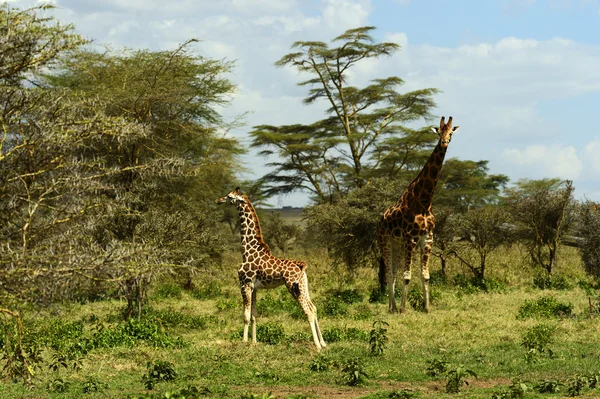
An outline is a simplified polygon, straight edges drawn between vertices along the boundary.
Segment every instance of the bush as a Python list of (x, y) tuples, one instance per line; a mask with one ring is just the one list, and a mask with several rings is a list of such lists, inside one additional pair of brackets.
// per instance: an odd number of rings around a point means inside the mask
[(183, 290), (181, 286), (174, 282), (168, 282), (160, 285), (156, 287), (153, 293), (153, 297), (157, 299), (167, 298), (171, 298), (180, 299), (182, 296)]
[(340, 299), (336, 297), (328, 299), (325, 303), (323, 307), (323, 315), (334, 317), (339, 316), (346, 316), (348, 313), (348, 305)]
[(91, 339), (86, 342), (93, 348), (110, 348), (118, 346), (125, 346), (132, 347), (138, 343), (143, 342), (154, 347), (167, 348), (177, 348), (186, 345), (181, 338), (173, 338), (165, 332), (156, 319), (130, 319), (129, 320), (115, 326), (97, 331)]
[(343, 328), (333, 327), (333, 328), (322, 330), (323, 337), (326, 342), (337, 342), (345, 340), (350, 340), (367, 341), (369, 338), (369, 334), (365, 331), (355, 328)]
[(580, 249), (581, 254), (585, 269), (587, 274), (594, 277), (595, 279), (600, 280), (600, 209), (597, 205), (589, 201), (582, 205), (580, 230), (579, 228), (579, 233), (584, 239)]
[(147, 389), (152, 390), (155, 384), (159, 382), (166, 382), (174, 380), (176, 378), (177, 374), (172, 363), (165, 361), (158, 360), (153, 364), (149, 362), (147, 364), (147, 373), (142, 377), (142, 381)]
[(353, 386), (357, 386), (363, 384), (369, 376), (367, 374), (364, 369), (364, 366), (359, 358), (344, 361), (341, 365), (342, 381), (347, 385)]
[(527, 300), (519, 309), (518, 318), (534, 318), (538, 317), (549, 318), (553, 318), (567, 317), (573, 315), (573, 305), (559, 302), (552, 296), (545, 296), (534, 300)]
[(343, 302), (347, 304), (352, 304), (362, 302), (364, 297), (357, 289), (347, 289), (345, 290), (332, 290), (328, 292), (326, 296), (330, 298), (334, 297), (339, 299)]
[[(281, 324), (277, 323), (265, 323), (263, 324), (258, 324), (256, 330), (256, 338), (257, 342), (262, 342), (271, 345), (276, 345), (286, 340), (290, 340), (290, 337), (287, 337), (285, 333)], [(243, 336), (243, 328), (241, 328), (231, 336), (231, 340), (240, 340)]]
[(373, 329), (369, 333), (369, 342), (370, 354), (373, 356), (378, 356), (382, 355), (387, 345), (388, 340), (387, 333), (387, 329), (383, 326), (389, 326), (389, 324), (381, 320), (378, 320), (373, 323)]
[(544, 324), (540, 324), (527, 330), (522, 339), (521, 346), (525, 348), (527, 352), (526, 351), (525, 357), (528, 363), (535, 361), (540, 354), (547, 353), (551, 358), (553, 355), (553, 351), (547, 346), (554, 342), (554, 338), (553, 335), (555, 331), (554, 327)]
[(546, 273), (535, 275), (533, 281), (533, 285), (535, 288), (542, 289), (567, 290), (572, 288), (572, 284), (568, 281), (566, 277), (559, 275), (550, 275)]

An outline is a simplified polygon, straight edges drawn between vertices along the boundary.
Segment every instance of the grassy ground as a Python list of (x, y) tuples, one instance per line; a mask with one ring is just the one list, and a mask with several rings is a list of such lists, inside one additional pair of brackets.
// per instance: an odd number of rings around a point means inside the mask
[[(386, 304), (369, 302), (369, 296), (375, 280), (375, 271), (365, 270), (352, 277), (331, 268), (323, 254), (297, 256), (308, 260), (311, 291), (320, 315), (320, 325), (330, 343), (319, 355), (314, 349), (308, 325), (283, 288), (259, 293), (259, 333), (273, 343), (244, 344), (239, 337), (242, 325), (241, 302), (235, 279), (239, 254), (230, 254), (224, 263), (231, 266), (215, 272), (210, 280), (198, 281), (197, 291), (185, 292), (170, 283), (154, 289), (146, 330), (116, 329), (122, 322), (118, 315), (124, 304), (115, 300), (56, 306), (38, 314), (29, 313), (25, 323), (41, 344), (44, 361), (30, 386), (10, 382), (0, 383), (0, 398), (103, 398), (168, 397), (165, 393), (188, 387), (196, 389), (186, 397), (242, 398), (261, 397), (294, 398), (425, 398), (429, 397), (498, 398), (520, 397), (508, 388), (515, 378), (531, 386), (544, 380), (565, 384), (557, 394), (543, 394), (530, 390), (525, 397), (566, 397), (568, 385), (578, 376), (588, 376), (600, 373), (600, 319), (589, 315), (588, 292), (577, 284), (584, 279), (576, 252), (565, 247), (557, 274), (565, 276), (571, 287), (559, 290), (540, 290), (532, 286), (532, 274), (517, 247), (496, 257), (490, 268), (490, 277), (499, 283), (488, 293), (469, 285), (437, 284), (432, 287), (434, 300), (431, 313), (427, 314), (411, 309), (401, 316), (386, 313)], [(572, 304), (572, 315), (560, 317), (517, 317), (523, 304), (550, 296), (565, 305)], [(526, 332), (539, 325), (547, 326), (553, 341), (543, 347), (549, 349), (526, 358), (526, 349), (521, 345)], [(447, 373), (431, 376), (428, 368), (446, 365), (446, 370), (472, 370), (478, 378), (466, 374), (459, 394), (446, 394)], [(371, 356), (368, 336), (376, 319), (386, 322), (387, 345), (381, 356)], [(149, 368), (159, 361), (177, 373), (173, 381), (157, 381), (151, 391), (143, 384), (149, 380)], [(600, 389), (587, 387), (581, 390), (581, 397), (600, 397)], [(348, 380), (362, 370), (366, 374), (357, 386), (348, 386)], [(76, 355), (83, 341), (96, 346), (84, 354)], [(57, 359), (58, 354), (74, 357), (63, 366)], [(128, 340), (120, 340), (120, 335), (134, 334)], [(449, 271), (452, 276), (463, 271), (457, 268)], [(82, 326), (81, 331), (74, 331), (73, 324)], [(419, 286), (417, 278), (412, 285)]]

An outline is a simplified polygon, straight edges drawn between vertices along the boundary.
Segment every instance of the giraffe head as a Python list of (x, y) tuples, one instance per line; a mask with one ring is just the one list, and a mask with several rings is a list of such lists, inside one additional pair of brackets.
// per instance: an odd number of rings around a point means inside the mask
[(458, 130), (459, 126), (452, 127), (452, 116), (450, 116), (447, 123), (445, 123), (445, 117), (442, 115), (439, 128), (437, 127), (433, 127), (432, 130), (440, 136), (440, 143), (443, 148), (448, 146), (451, 140), (452, 134)]
[(232, 191), (230, 192), (226, 195), (222, 197), (217, 199), (216, 202), (217, 204), (221, 204), (226, 202), (230, 204), (236, 205), (240, 203), (245, 203), (246, 201), (244, 194), (242, 194), (239, 187), (237, 187)]

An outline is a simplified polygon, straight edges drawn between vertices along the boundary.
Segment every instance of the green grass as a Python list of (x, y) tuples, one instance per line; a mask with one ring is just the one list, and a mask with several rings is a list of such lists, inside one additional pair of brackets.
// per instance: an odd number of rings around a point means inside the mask
[[(562, 380), (600, 372), (600, 319), (587, 317), (588, 297), (583, 289), (540, 290), (533, 286), (534, 271), (528, 270), (516, 247), (490, 264), (490, 276), (506, 283), (506, 290), (469, 293), (456, 286), (436, 285), (437, 295), (430, 315), (410, 309), (403, 315), (388, 315), (387, 304), (369, 303), (368, 296), (376, 281), (375, 270), (363, 270), (354, 276), (333, 270), (322, 253), (290, 256), (307, 260), (311, 294), (320, 311), (319, 319), (322, 330), (338, 337), (317, 355), (306, 320), (294, 314), (285, 288), (258, 292), (259, 301), (267, 297), (258, 321), (262, 334), (275, 334), (277, 338), (269, 343), (244, 344), (239, 337), (242, 321), (242, 304), (235, 279), (240, 254), (228, 254), (222, 270), (213, 271), (211, 279), (196, 282), (198, 291), (218, 280), (220, 289), (207, 296), (184, 291), (173, 296), (164, 292), (179, 292), (171, 287), (157, 287), (151, 310), (145, 315), (160, 329), (149, 331), (161, 339), (179, 339), (185, 344), (162, 347), (150, 339), (141, 339), (128, 344), (94, 348), (80, 358), (81, 369), (63, 368), (53, 371), (48, 368), (55, 350), (48, 345), (61, 346), (59, 335), (64, 335), (65, 344), (96, 335), (99, 328), (117, 330), (119, 315), (124, 303), (115, 300), (57, 306), (51, 311), (25, 313), (25, 324), (38, 332), (44, 363), (36, 373), (31, 387), (8, 381), (0, 384), (0, 398), (88, 398), (165, 397), (164, 393), (192, 386), (205, 397), (237, 399), (250, 392), (260, 397), (269, 392), (276, 398), (352, 398), (453, 397), (490, 398), (494, 392), (509, 386), (514, 378), (534, 383), (544, 380)], [(549, 346), (554, 356), (541, 356), (534, 362), (527, 361), (522, 343), (524, 333), (541, 322), (549, 324), (555, 329), (553, 342)], [(518, 317), (521, 306), (549, 296), (572, 305), (573, 316), (541, 319)], [(470, 377), (458, 395), (445, 394), (445, 375), (430, 377), (426, 369), (435, 359), (447, 361), (449, 371), (463, 365), (477, 374), (477, 379)], [(387, 344), (382, 356), (370, 356), (368, 334), (375, 320), (387, 321)], [(143, 378), (149, 374), (149, 365), (169, 362), (177, 376), (171, 381), (158, 380), (151, 391), (145, 388)], [(584, 278), (576, 253), (565, 250), (557, 272), (574, 282)], [(343, 303), (348, 312), (325, 315), (326, 293), (344, 293), (353, 299)], [(366, 375), (357, 386), (348, 386), (344, 371), (351, 362), (357, 362)], [(582, 397), (598, 397), (600, 390), (585, 388)], [(535, 392), (527, 392), (527, 398), (549, 397)], [(467, 272), (454, 265), (450, 275)], [(421, 285), (415, 272), (412, 285)]]

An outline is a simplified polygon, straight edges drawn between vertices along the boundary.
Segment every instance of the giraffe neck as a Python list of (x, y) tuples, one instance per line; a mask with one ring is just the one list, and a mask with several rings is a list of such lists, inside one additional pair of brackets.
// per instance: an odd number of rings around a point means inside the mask
[(270, 253), (270, 249), (263, 239), (262, 233), (258, 217), (254, 208), (246, 196), (245, 196), (246, 203), (238, 203), (238, 213), (240, 218), (241, 238), (242, 246), (244, 249), (253, 248)]
[(443, 163), (447, 148), (442, 146), (440, 142), (438, 142), (424, 167), (414, 180), (412, 181), (407, 190), (407, 194), (412, 194), (419, 206), (427, 210), (431, 208), (432, 201), (435, 187), (440, 177), (442, 165)]

